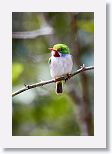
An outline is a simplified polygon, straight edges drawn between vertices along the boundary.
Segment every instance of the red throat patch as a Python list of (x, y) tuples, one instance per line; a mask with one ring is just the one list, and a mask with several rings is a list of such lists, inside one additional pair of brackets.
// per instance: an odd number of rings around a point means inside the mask
[(53, 56), (56, 57), (60, 57), (59, 53), (57, 52), (59, 51), (54, 51), (54, 52)]

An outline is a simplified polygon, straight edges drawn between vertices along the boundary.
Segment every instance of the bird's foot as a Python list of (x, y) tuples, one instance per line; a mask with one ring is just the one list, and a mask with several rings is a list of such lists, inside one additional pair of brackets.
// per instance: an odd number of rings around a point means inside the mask
[(65, 80), (65, 84), (67, 80), (71, 78), (71, 74), (69, 72), (67, 75), (66, 73)]

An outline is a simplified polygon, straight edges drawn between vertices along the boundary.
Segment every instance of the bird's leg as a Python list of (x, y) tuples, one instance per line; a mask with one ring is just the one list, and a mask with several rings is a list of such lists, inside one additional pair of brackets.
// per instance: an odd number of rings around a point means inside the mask
[(71, 74), (69, 73), (67, 74), (66, 74), (65, 78), (65, 82), (69, 79), (71, 78)]
[(69, 80), (71, 77), (71, 73), (68, 73), (67, 76)]

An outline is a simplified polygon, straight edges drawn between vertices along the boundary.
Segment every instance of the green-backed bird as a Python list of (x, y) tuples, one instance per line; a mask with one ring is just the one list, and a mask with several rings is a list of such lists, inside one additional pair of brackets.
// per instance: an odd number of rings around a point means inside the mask
[[(72, 70), (73, 64), (72, 57), (70, 53), (69, 47), (67, 45), (63, 44), (57, 44), (55, 45), (51, 48), (48, 49), (51, 50), (51, 57), (49, 59), (50, 71), (51, 77), (56, 79), (57, 78), (64, 75), (70, 74)], [(56, 81), (56, 93), (59, 94), (63, 92), (62, 81), (58, 81), (57, 83)]]

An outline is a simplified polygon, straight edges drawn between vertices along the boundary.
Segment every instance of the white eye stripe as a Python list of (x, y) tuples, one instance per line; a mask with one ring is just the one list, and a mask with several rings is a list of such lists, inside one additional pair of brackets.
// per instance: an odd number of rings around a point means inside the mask
[(52, 57), (55, 53), (56, 52), (52, 50), (51, 54), (52, 52)]

